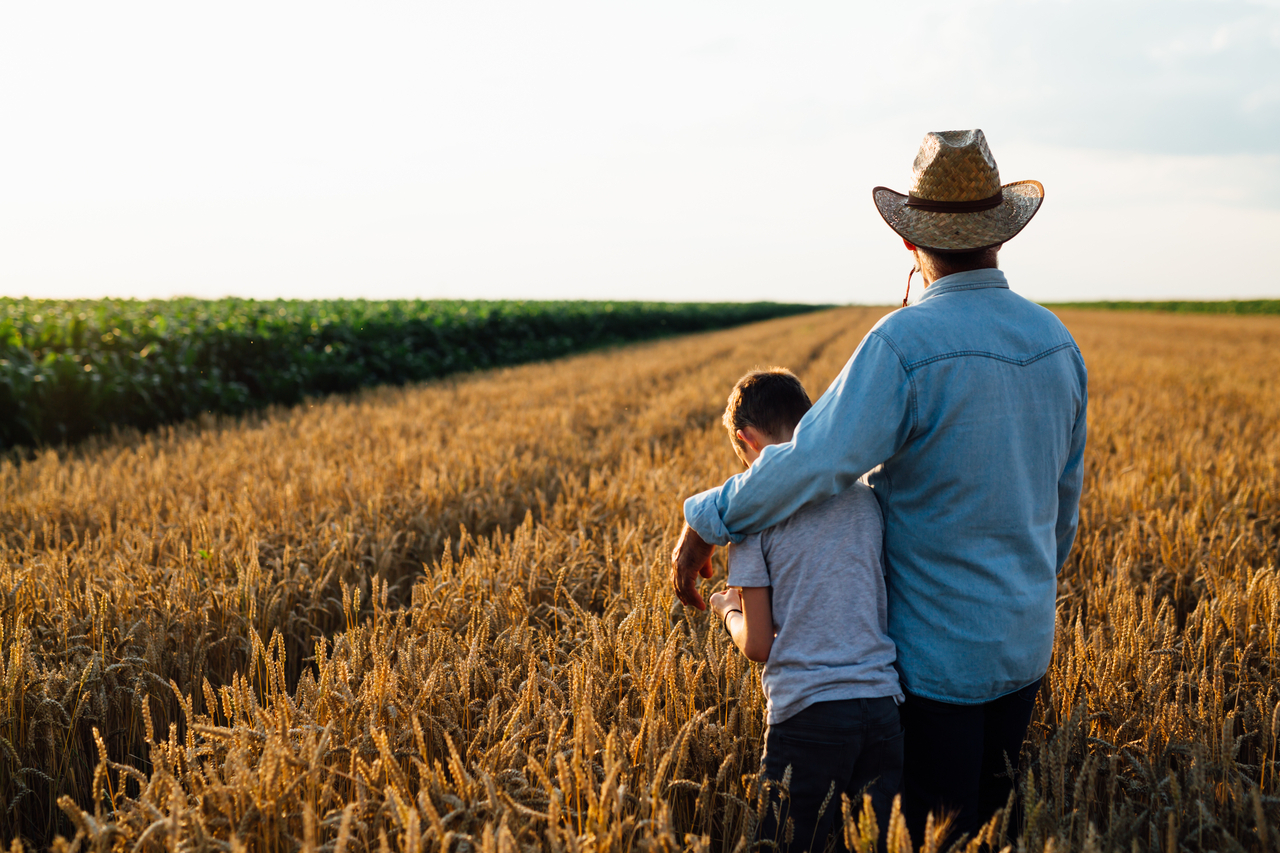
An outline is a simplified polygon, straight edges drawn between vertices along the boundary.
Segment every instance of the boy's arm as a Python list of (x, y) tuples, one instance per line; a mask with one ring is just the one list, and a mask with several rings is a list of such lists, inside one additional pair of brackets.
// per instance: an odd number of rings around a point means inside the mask
[(747, 658), (753, 661), (762, 663), (767, 662), (774, 639), (774, 631), (768, 587), (745, 587), (740, 590), (744, 614), (731, 616), (728, 622), (730, 633), (735, 643)]
[(774, 639), (772, 612), (769, 590), (771, 582), (766, 553), (766, 545), (761, 534), (753, 534), (729, 549), (729, 588), (711, 596), (711, 607), (724, 623), (737, 647), (752, 661), (767, 662)]
[(728, 589), (711, 597), (711, 607), (722, 620), (736, 646), (750, 660), (762, 663), (767, 662), (774, 638), (773, 622), (768, 587), (744, 587)]

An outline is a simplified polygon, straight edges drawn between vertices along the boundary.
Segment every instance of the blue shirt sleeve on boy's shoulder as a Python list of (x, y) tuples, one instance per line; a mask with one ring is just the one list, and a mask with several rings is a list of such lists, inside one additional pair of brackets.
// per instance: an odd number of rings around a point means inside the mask
[(766, 447), (752, 467), (721, 485), (687, 499), (684, 505), (685, 521), (707, 542), (718, 545), (743, 541), (744, 535), (764, 530), (792, 516), (798, 510), (844, 491), (868, 471), (892, 456), (906, 441), (915, 425), (915, 388), (891, 339), (877, 327), (865, 337), (841, 373), (798, 425), (791, 442)]

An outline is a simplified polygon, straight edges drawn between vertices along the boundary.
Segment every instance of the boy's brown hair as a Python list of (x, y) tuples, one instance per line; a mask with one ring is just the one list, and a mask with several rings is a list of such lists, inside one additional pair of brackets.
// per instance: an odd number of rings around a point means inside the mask
[(722, 420), (735, 447), (744, 453), (746, 449), (736, 433), (747, 426), (753, 427), (776, 441), (788, 440), (796, 425), (812, 405), (804, 386), (791, 371), (780, 367), (752, 370), (739, 379), (730, 394)]

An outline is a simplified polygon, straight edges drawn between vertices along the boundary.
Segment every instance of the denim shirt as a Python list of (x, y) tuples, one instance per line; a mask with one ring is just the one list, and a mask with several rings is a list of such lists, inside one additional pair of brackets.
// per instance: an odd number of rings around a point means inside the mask
[(886, 315), (864, 338), (838, 377), (799, 423), (790, 442), (766, 447), (751, 469), (685, 501), (685, 519), (706, 541), (722, 545), (775, 525), (799, 510), (840, 492), (865, 475), (884, 511), (889, 635), (897, 645), (902, 687), (909, 693), (950, 703), (983, 703), (1026, 686), (1046, 673), (1053, 646), (1057, 578), (1076, 534), (1086, 432), (1087, 374), (1079, 348), (1056, 315), (1010, 291), (1003, 272), (985, 268), (936, 279), (911, 306)]

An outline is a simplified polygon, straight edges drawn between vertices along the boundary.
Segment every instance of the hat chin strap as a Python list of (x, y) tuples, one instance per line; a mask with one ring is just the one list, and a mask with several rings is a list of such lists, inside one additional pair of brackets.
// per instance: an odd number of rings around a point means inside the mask
[(913, 264), (913, 266), (909, 273), (906, 290), (902, 304), (903, 308), (907, 307), (909, 300), (910, 287), (913, 275), (916, 272), (920, 270), (918, 264)]
[(1002, 188), (994, 195), (987, 198), (974, 201), (943, 201), (924, 199), (909, 194), (905, 206), (914, 209), (931, 212), (954, 213), (965, 213), (985, 211), (997, 207), (1002, 203), (1004, 197)]

